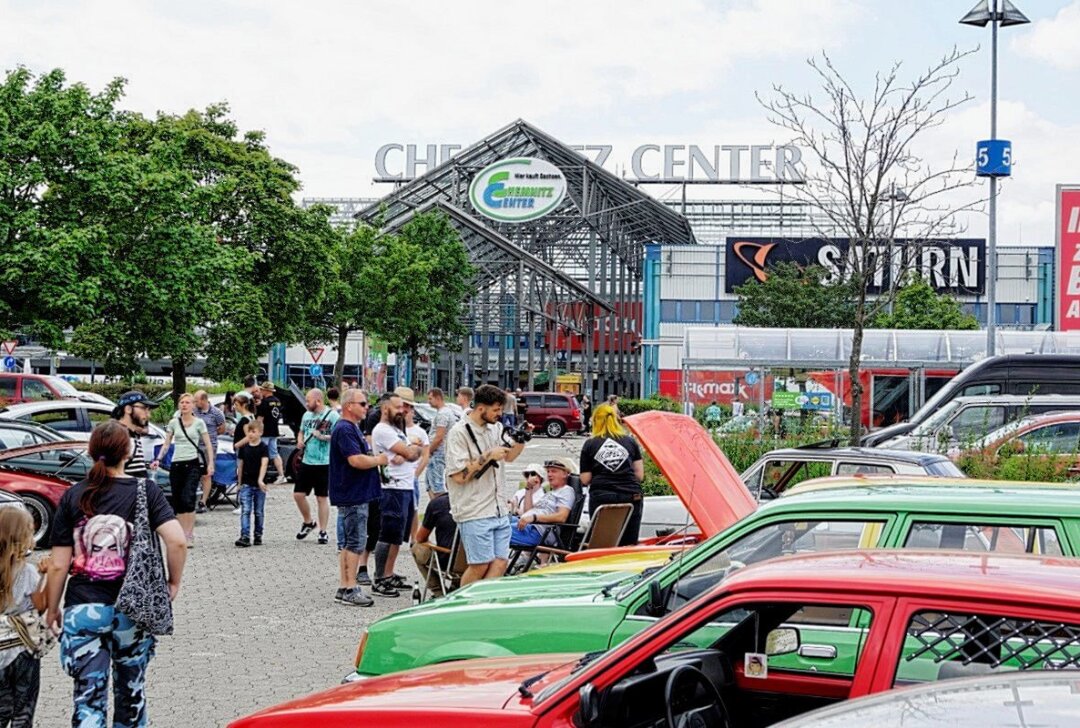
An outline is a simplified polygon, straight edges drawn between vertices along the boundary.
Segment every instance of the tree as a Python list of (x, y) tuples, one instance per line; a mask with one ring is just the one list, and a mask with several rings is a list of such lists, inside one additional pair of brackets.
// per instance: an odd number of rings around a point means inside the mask
[[(827, 56), (807, 61), (820, 81), (823, 100), (774, 86), (768, 99), (758, 96), (771, 121), (791, 137), (791, 142), (809, 152), (803, 184), (793, 186), (792, 195), (809, 205), (829, 223), (824, 235), (837, 231), (850, 242), (842, 277), (854, 286), (853, 335), (849, 367), (853, 413), (861, 412), (863, 389), (858, 376), (864, 331), (895, 297), (896, 290), (909, 271), (919, 268), (923, 245), (957, 232), (956, 213), (973, 207), (978, 201), (962, 202), (955, 193), (973, 183), (970, 163), (960, 164), (954, 152), (950, 162), (939, 166), (920, 157), (916, 147), (927, 131), (939, 126), (953, 110), (970, 100), (971, 96), (949, 97), (961, 60), (972, 52), (953, 50), (908, 83), (899, 78), (900, 63), (877, 75), (872, 93), (862, 99)], [(851, 424), (851, 443), (859, 443), (862, 422), (857, 413)]]
[[(382, 295), (372, 313), (371, 330), (386, 342), (391, 350), (409, 355), (414, 363), (421, 349), (433, 354), (437, 347), (457, 347), (467, 331), (464, 321), (466, 301), (473, 292), (474, 270), (458, 234), (446, 216), (440, 213), (430, 212), (415, 217), (402, 227), (397, 235), (388, 235), (379, 239), (379, 250), (371, 260), (374, 279), (380, 283)], [(412, 384), (417, 372), (414, 366)]]
[(980, 328), (976, 317), (964, 312), (959, 302), (949, 294), (938, 294), (922, 276), (914, 275), (897, 292), (892, 310), (879, 313), (874, 323), (874, 328), (913, 329), (973, 330)]
[(826, 284), (827, 271), (817, 266), (802, 268), (796, 264), (784, 261), (770, 267), (765, 281), (753, 279), (733, 290), (738, 297), (738, 312), (732, 322), (739, 326), (782, 328), (851, 328), (853, 321), (854, 306), (852, 285), (846, 283)]
[(79, 84), (69, 85), (62, 71), (54, 70), (35, 79), (26, 68), (18, 68), (6, 74), (0, 87), (0, 334), (7, 338), (17, 333), (36, 339), (47, 346), (58, 347), (64, 342), (64, 330), (79, 322), (94, 319), (102, 295), (95, 272), (100, 248), (108, 242), (104, 228), (84, 224), (82, 213), (86, 190), (97, 190), (99, 195), (109, 195), (105, 173), (111, 152), (118, 144), (116, 103), (122, 94), (124, 80), (116, 78), (97, 94)]

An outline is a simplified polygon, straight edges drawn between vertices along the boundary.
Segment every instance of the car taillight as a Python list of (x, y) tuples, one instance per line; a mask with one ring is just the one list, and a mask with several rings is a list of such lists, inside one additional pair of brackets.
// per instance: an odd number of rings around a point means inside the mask
[(357, 669), (359, 669), (363, 653), (365, 649), (368, 636), (368, 630), (364, 629), (356, 653), (354, 663)]

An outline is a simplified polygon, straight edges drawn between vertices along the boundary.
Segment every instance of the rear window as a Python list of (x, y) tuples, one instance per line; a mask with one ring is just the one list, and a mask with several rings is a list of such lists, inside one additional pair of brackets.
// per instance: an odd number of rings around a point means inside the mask
[(22, 380), (22, 399), (27, 400), (37, 401), (44, 400), (51, 400), (56, 398), (52, 391), (40, 380), (27, 378)]
[(546, 395), (543, 399), (543, 405), (545, 408), (570, 410), (570, 404), (569, 399), (565, 397), (554, 395)]
[(895, 469), (889, 465), (862, 463), (842, 462), (837, 465), (836, 475), (887, 475), (895, 473)]
[(1025, 553), (1055, 556), (1063, 556), (1063, 551), (1056, 530), (1050, 526), (1035, 526), (1016, 524), (985, 524), (952, 522), (946, 523), (914, 522), (904, 544), (904, 548), (960, 550), (983, 553), (995, 552), (1017, 554)]
[(953, 477), (962, 478), (966, 477), (963, 471), (954, 463), (950, 460), (945, 459), (938, 461), (934, 461), (924, 464), (924, 468), (928, 475), (939, 477)]
[(81, 427), (78, 416), (78, 410), (71, 408), (65, 408), (30, 414), (25, 418), (36, 423), (47, 425), (55, 430), (62, 432), (68, 432), (79, 431)]

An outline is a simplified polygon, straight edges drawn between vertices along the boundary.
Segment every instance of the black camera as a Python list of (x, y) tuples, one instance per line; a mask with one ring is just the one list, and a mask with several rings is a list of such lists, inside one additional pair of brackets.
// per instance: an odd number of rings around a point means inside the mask
[(513, 429), (504, 429), (504, 435), (514, 441), (515, 443), (524, 444), (528, 442), (532, 439), (533, 435), (529, 430), (526, 422), (523, 422)]

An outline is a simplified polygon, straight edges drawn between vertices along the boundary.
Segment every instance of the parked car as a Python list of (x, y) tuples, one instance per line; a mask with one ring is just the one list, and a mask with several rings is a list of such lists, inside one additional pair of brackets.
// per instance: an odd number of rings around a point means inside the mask
[[(670, 610), (668, 594), (687, 600), (721, 581), (731, 569), (787, 554), (860, 548), (941, 549), (985, 554), (995, 552), (1080, 556), (1080, 501), (1080, 487), (1014, 484), (994, 481), (980, 483), (895, 476), (891, 478), (852, 478), (800, 486), (803, 490), (749, 509), (714, 537), (691, 549), (625, 550), (621, 554), (546, 567), (522, 576), (479, 582), (438, 599), (375, 621), (364, 634), (357, 674), (371, 676), (453, 659), (528, 654), (543, 651), (608, 649)], [(537, 614), (559, 614), (536, 630)]]
[(938, 682), (868, 696), (812, 711), (796, 718), (777, 724), (772, 728), (850, 728), (854, 726), (910, 726), (914, 728), (952, 728), (956, 726), (993, 726), (997, 728), (1073, 728), (1080, 725), (1080, 674), (1071, 669), (1062, 672), (1048, 671), (1002, 674)]
[(101, 395), (91, 392), (77, 390), (67, 381), (57, 376), (16, 373), (0, 373), (0, 404), (15, 404), (23, 402), (75, 399), (112, 405), (111, 401)]
[[(655, 460), (678, 495), (646, 497), (643, 502), (642, 533), (664, 535), (671, 532), (686, 533), (688, 524), (700, 523), (701, 509), (687, 511), (688, 499), (680, 491), (681, 486), (701, 479), (703, 473), (724, 471), (731, 468), (706, 431), (691, 418), (678, 414), (662, 412), (647, 412), (627, 417), (624, 422)], [(834, 475), (926, 475), (940, 477), (963, 478), (964, 474), (946, 455), (870, 448), (833, 447), (834, 443), (822, 443), (796, 448), (780, 449), (768, 452), (756, 461), (739, 476), (755, 500), (774, 498), (793, 486), (808, 479)], [(673, 444), (673, 448), (664, 448), (665, 443)], [(707, 465), (699, 458), (710, 458)], [(588, 523), (587, 513), (581, 521)]]
[(71, 481), (41, 473), (6, 467), (0, 463), (0, 489), (19, 497), (34, 518), (34, 536), (37, 547), (44, 548), (49, 546), (54, 514), (61, 498), (71, 485)]
[(959, 397), (945, 404), (936, 412), (909, 432), (881, 443), (879, 447), (903, 450), (917, 450), (927, 452), (944, 452), (968, 445), (984, 437), (988, 433), (1025, 416), (1043, 413), (1080, 410), (1080, 395), (982, 395), (966, 397)]
[(527, 404), (526, 421), (534, 427), (539, 434), (541, 432), (552, 438), (560, 438), (567, 432), (579, 432), (583, 426), (582, 413), (578, 401), (572, 394), (541, 392), (526, 392), (521, 395)]
[[(1029, 416), (995, 430), (973, 444), (969, 450), (983, 453), (991, 459), (996, 460), (1006, 454), (1028, 454), (1034, 456), (1056, 457), (1067, 461), (1069, 473), (1080, 474), (1080, 410), (1069, 412), (1058, 412)], [(957, 458), (962, 451), (955, 447), (950, 454)]]
[(20, 420), (8, 420), (0, 419), (0, 451), (10, 448), (22, 447), (49, 442), (67, 441), (71, 439), (48, 426)]
[[(17, 420), (47, 426), (72, 440), (88, 441), (93, 428), (98, 424), (111, 418), (114, 406), (110, 404), (70, 400), (55, 401), (27, 402), (0, 408), (0, 420)], [(151, 423), (143, 440), (143, 451), (149, 460), (152, 454), (156, 455), (164, 440), (164, 430)]]
[(906, 421), (867, 433), (860, 442), (865, 446), (876, 446), (894, 437), (909, 432), (951, 400), (961, 396), (1013, 394), (1017, 395), (1080, 394), (1080, 355), (1048, 354), (990, 356), (963, 370), (947, 383)]
[[(554, 605), (533, 604), (528, 628), (519, 632), (519, 639), (542, 641), (545, 655), (442, 664), (350, 684), (270, 708), (230, 724), (232, 728), (283, 728), (289, 726), (521, 726), (764, 726), (852, 698), (973, 673), (1047, 670), (1074, 663), (1080, 653), (1080, 562), (1066, 559), (999, 555), (866, 551), (792, 556), (736, 570), (689, 601), (676, 589), (657, 598), (677, 608), (659, 622), (641, 611), (606, 645), (582, 656), (586, 644), (576, 644), (572, 654), (550, 654), (568, 643), (550, 633), (589, 627)], [(403, 649), (412, 637), (393, 645), (362, 644), (363, 656), (374, 650)]]

